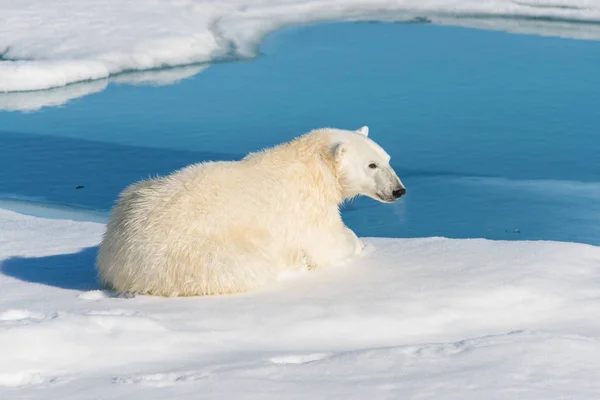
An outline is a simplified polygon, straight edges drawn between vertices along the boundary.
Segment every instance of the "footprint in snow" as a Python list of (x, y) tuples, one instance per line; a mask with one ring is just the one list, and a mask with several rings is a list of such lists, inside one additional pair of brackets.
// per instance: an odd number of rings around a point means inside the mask
[(86, 313), (85, 314), (85, 315), (92, 316), (136, 316), (140, 315), (140, 312), (134, 310), (118, 309), (109, 309), (111, 310), (106, 310), (90, 311)]
[(54, 383), (60, 378), (56, 376), (50, 376), (44, 375), (36, 372), (24, 371), (21, 372), (9, 373), (0, 373), (0, 387), (11, 387), (13, 388), (18, 387), (38, 385), (45, 384)]
[(0, 324), (19, 324), (23, 325), (40, 322), (50, 319), (56, 318), (57, 314), (55, 313), (48, 314), (40, 312), (36, 312), (24, 309), (10, 309), (0, 313)]
[(178, 372), (160, 373), (134, 376), (118, 377), (113, 378), (112, 382), (115, 384), (136, 384), (148, 386), (159, 387), (171, 386), (176, 384), (193, 382), (207, 377), (211, 374), (207, 372), (189, 371), (187, 372)]
[(308, 354), (286, 355), (273, 357), (269, 359), (272, 363), (277, 364), (303, 364), (307, 363), (321, 360), (330, 357), (331, 354), (327, 353), (311, 353), (313, 354)]

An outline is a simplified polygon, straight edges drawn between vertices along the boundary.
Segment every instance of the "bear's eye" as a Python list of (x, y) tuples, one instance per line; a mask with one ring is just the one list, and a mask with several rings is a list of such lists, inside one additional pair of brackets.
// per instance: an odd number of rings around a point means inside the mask
[(369, 168), (373, 169), (377, 168), (377, 165), (375, 163), (371, 163), (370, 165), (369, 163)]

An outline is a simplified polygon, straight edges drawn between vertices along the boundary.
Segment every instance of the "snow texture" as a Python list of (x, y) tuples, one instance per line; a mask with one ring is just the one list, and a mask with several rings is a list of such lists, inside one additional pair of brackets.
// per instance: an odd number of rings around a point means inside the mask
[(426, 22), (587, 39), (600, 39), (600, 0), (573, 0), (569, 1), (545, 0), (516, 1), (512, 0), (463, 0), (459, 1), (437, 0), (140, 0), (105, 0), (101, 1), (63, 0), (50, 1), (30, 0), (0, 0), (0, 92), (27, 91), (58, 87), (77, 82), (104, 78), (127, 71), (153, 69), (195, 63), (205, 63), (217, 60), (254, 57), (261, 40), (266, 34), (284, 26), (323, 21), (366, 21)]
[(407, 239), (366, 238), (367, 252), (352, 264), (332, 269), (287, 275), (270, 288), (240, 295), (168, 299), (142, 296), (133, 297), (102, 290), (97, 285), (92, 262), (104, 227), (102, 223), (45, 219), (0, 209), (0, 399), (129, 399), (133, 398), (222, 399), (329, 399), (333, 398), (374, 399), (598, 399), (600, 393), (600, 248), (588, 245), (556, 242), (508, 242), (477, 239), (453, 240), (441, 238)]

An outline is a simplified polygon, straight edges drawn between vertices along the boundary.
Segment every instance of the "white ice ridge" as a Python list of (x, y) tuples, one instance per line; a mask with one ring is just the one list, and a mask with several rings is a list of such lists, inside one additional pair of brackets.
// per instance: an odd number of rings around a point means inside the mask
[(366, 238), (367, 250), (358, 260), (346, 266), (298, 274), (259, 291), (238, 295), (169, 299), (143, 296), (129, 297), (101, 290), (97, 285), (93, 265), (96, 248), (104, 229), (104, 224), (40, 218), (0, 209), (0, 399), (64, 399), (131, 398), (131, 394), (144, 399), (278, 399), (434, 399), (457, 400), (492, 399), (597, 399), (600, 387), (600, 247), (571, 243), (536, 241), (453, 240), (441, 238), (401, 239)]
[(145, 70), (116, 75), (101, 79), (74, 83), (64, 86), (54, 87), (47, 90), (12, 92), (0, 93), (0, 110), (29, 112), (38, 110), (44, 107), (62, 105), (72, 100), (103, 91), (111, 83), (119, 84), (160, 86), (173, 84), (197, 74), (208, 68), (209, 64), (194, 64), (175, 68), (152, 70)]
[(311, 22), (341, 20), (411, 21), (416, 20), (438, 23), (580, 38), (600, 39), (600, 0), (379, 0), (104, 0), (100, 1), (82, 0), (0, 0), (0, 92), (27, 91), (63, 86), (74, 82), (98, 79), (129, 70), (140, 70), (202, 62), (233, 57), (252, 57), (265, 34), (283, 26)]

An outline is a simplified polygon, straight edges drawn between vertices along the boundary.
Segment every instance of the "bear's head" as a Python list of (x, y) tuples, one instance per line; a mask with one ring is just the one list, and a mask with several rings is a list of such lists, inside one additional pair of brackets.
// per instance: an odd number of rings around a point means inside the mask
[(336, 130), (332, 136), (332, 155), (337, 168), (340, 184), (344, 198), (350, 198), (359, 195), (366, 195), (378, 201), (387, 203), (394, 202), (406, 193), (405, 187), (389, 163), (390, 157), (380, 146), (368, 137), (369, 127), (365, 126), (355, 131)]

